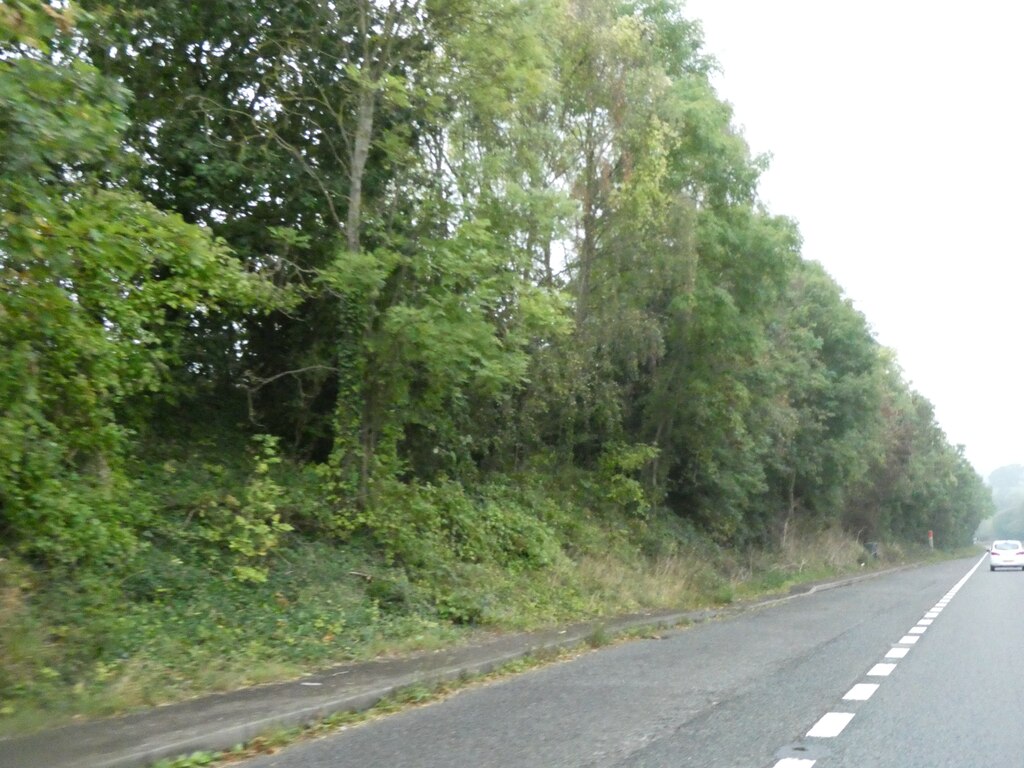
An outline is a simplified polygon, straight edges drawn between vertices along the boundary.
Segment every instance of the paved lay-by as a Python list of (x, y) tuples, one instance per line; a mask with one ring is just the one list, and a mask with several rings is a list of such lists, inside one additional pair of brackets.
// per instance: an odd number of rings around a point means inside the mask
[[(697, 622), (739, 611), (758, 603), (715, 610), (645, 614), (576, 624), (568, 627), (535, 632), (493, 636), (458, 648), (400, 658), (345, 665), (287, 683), (258, 686), (224, 694), (213, 695), (116, 718), (79, 723), (25, 737), (0, 740), (0, 768), (141, 768), (162, 759), (202, 751), (226, 750), (271, 730), (308, 724), (336, 712), (364, 710), (397, 691), (415, 684), (432, 684), (489, 672), (511, 661), (543, 651), (575, 647), (587, 641), (599, 628), (612, 635), (645, 626), (673, 627), (683, 622)], [(878, 572), (797, 589), (782, 600), (852, 583), (882, 574)]]

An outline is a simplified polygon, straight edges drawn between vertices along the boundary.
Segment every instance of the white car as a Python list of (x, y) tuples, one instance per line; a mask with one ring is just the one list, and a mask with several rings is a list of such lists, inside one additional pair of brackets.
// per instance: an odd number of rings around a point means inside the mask
[(1020, 540), (996, 540), (989, 549), (990, 561), (990, 571), (994, 571), (998, 568), (1010, 567), (1019, 568), (1024, 572), (1024, 548)]

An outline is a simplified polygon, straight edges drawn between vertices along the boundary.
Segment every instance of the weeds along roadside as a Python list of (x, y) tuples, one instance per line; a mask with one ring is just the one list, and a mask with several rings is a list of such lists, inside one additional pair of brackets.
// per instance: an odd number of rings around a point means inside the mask
[[(81, 610), (82, 619), (72, 627), (55, 625), (56, 605), (43, 615), (16, 603), (31, 601), (5, 593), (4, 624), (4, 663), (5, 675), (37, 673), (36, 684), (15, 689), (14, 708), (4, 717), (5, 733), (15, 733), (56, 724), (74, 716), (100, 716), (252, 684), (297, 677), (312, 669), (337, 662), (455, 645), (471, 640), (475, 633), (530, 628), (561, 619), (570, 620), (642, 610), (703, 607), (785, 590), (795, 584), (861, 568), (856, 563), (843, 568), (827, 563), (786, 563), (759, 556), (754, 563), (719, 563), (725, 574), (710, 571), (682, 557), (657, 559), (636, 568), (608, 556), (581, 560), (575, 584), (563, 574), (544, 574), (542, 579), (503, 580), (492, 573), (491, 592), (476, 591), (482, 599), (503, 588), (519, 599), (504, 607), (505, 624), (497, 620), (475, 627), (440, 620), (420, 607), (382, 603), (367, 596), (369, 583), (351, 572), (367, 565), (323, 546), (305, 545), (294, 551), (310, 568), (288, 580), (283, 573), (255, 590), (250, 586), (244, 593), (219, 583), (184, 600), (166, 601), (156, 606), (126, 605), (119, 611), (81, 602), (69, 610)], [(527, 610), (545, 599), (549, 607), (532, 622)], [(573, 601), (556, 602), (562, 588)], [(46, 632), (61, 632), (60, 639), (47, 639)], [(63, 676), (82, 670), (72, 683)], [(135, 653), (117, 652), (136, 643)], [(389, 579), (389, 573), (381, 568), (379, 579)]]
[[(188, 768), (225, 766), (263, 754), (272, 754), (288, 746), (307, 739), (316, 738), (415, 707), (432, 704), (480, 684), (491, 682), (544, 666), (577, 658), (582, 654), (608, 646), (637, 639), (660, 639), (668, 633), (689, 627), (693, 622), (685, 617), (672, 626), (662, 624), (633, 627), (623, 631), (609, 631), (605, 624), (597, 623), (589, 634), (575, 646), (540, 650), (506, 663), (489, 672), (432, 683), (415, 684), (396, 691), (367, 709), (337, 712), (307, 726), (271, 729), (256, 738), (227, 750), (214, 752), (197, 752), (157, 762), (152, 768)], [(938, 560), (948, 558), (952, 553), (937, 553), (921, 549), (914, 554), (922, 560)], [(754, 585), (748, 582), (746, 587), (749, 592)], [(972, 549), (961, 554), (976, 554)], [(759, 592), (760, 597), (771, 592)]]
[[(148, 486), (163, 514), (130, 568), (72, 572), (50, 579), (14, 556), (0, 562), (0, 734), (22, 733), (80, 717), (103, 716), (253, 684), (294, 678), (331, 664), (459, 644), (482, 632), (522, 630), (564, 622), (642, 611), (697, 608), (787, 590), (791, 585), (861, 569), (865, 550), (852, 538), (834, 530), (796, 532), (772, 551), (723, 549), (675, 519), (622, 514), (551, 495), (546, 489), (496, 486), (471, 503), (460, 488), (440, 485), (416, 498), (404, 497), (406, 522), (419, 530), (401, 559), (372, 539), (356, 536), (341, 542), (304, 531), (297, 506), (318, 504), (313, 479), (295, 474), (275, 488), (269, 475), (180, 462), (162, 466)], [(223, 510), (239, 510), (269, 500), (280, 514), (278, 531), (242, 526)], [(887, 548), (886, 563), (921, 555)]]

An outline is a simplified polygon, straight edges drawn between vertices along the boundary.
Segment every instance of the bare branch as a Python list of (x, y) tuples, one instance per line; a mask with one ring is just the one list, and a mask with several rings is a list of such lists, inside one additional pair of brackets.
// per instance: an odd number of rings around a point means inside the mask
[(322, 365), (314, 365), (301, 368), (282, 372), (266, 378), (253, 378), (255, 385), (246, 384), (245, 389), (250, 392), (254, 392), (271, 383), (283, 377), (297, 375), (318, 370), (338, 373), (337, 367)]

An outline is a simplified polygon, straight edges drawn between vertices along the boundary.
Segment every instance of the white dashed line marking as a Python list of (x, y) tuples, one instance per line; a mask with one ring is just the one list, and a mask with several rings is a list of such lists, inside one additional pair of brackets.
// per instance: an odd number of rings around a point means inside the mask
[[(985, 561), (986, 555), (981, 558), (967, 574), (951, 589), (900, 639), (899, 644), (892, 646), (885, 656), (886, 659), (901, 659), (907, 656), (912, 646), (916, 645), (928, 628), (962, 587)], [(854, 713), (840, 712), (828, 712), (816, 722), (805, 736), (809, 738), (833, 738), (839, 735), (854, 718)], [(843, 697), (844, 701), (859, 702), (869, 700), (880, 687), (880, 683), (856, 683)], [(817, 759), (787, 757), (779, 760), (771, 768), (813, 768)], [(895, 670), (897, 663), (877, 663), (866, 673), (866, 677), (887, 677)]]
[(896, 663), (878, 663), (868, 671), (867, 675), (870, 676), (882, 677), (889, 676), (896, 667)]
[(867, 683), (860, 683), (851, 688), (843, 697), (844, 700), (863, 701), (868, 701), (879, 687), (879, 684)]
[(807, 734), (807, 737), (824, 738), (832, 738), (838, 735), (849, 723), (854, 717), (854, 713), (834, 712), (829, 712), (818, 721)]

